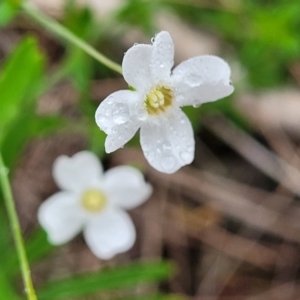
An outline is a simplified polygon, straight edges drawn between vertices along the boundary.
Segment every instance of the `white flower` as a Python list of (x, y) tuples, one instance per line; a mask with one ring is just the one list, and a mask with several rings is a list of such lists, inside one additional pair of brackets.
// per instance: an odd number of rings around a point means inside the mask
[(124, 57), (122, 65), (124, 80), (136, 90), (123, 90), (115, 92), (106, 98), (97, 109), (95, 117), (97, 125), (108, 135), (105, 142), (105, 148), (107, 153), (117, 150), (130, 140), (140, 127), (140, 141), (145, 157), (154, 168), (165, 173), (172, 173), (176, 171), (182, 166), (191, 163), (194, 157), (194, 140), (192, 126), (185, 114), (181, 111), (180, 107), (188, 105), (198, 106), (203, 103), (213, 101), (230, 95), (234, 89), (230, 82), (230, 69), (227, 63), (219, 57), (209, 55), (193, 57), (181, 63), (171, 72), (174, 62), (174, 47), (172, 39), (168, 32), (164, 31), (156, 35), (152, 45), (136, 44), (127, 51)]
[(129, 216), (124, 209), (131, 209), (141, 204), (149, 197), (152, 192), (152, 187), (144, 181), (142, 174), (134, 168), (129, 166), (121, 166), (113, 168), (104, 173), (101, 164), (95, 155), (87, 151), (82, 151), (70, 158), (66, 156), (61, 156), (56, 159), (53, 166), (53, 176), (57, 184), (62, 190), (48, 198), (40, 207), (38, 211), (38, 220), (47, 233), (50, 243), (57, 245), (67, 242), (82, 230), (87, 244), (93, 253), (98, 257), (104, 259), (109, 259), (118, 253), (125, 252), (134, 244), (136, 235), (134, 226)]

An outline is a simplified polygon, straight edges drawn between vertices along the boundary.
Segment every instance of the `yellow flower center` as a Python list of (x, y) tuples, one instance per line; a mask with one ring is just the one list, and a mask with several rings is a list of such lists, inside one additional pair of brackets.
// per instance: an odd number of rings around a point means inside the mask
[(165, 112), (167, 108), (171, 106), (173, 101), (173, 92), (170, 88), (162, 86), (161, 87), (157, 87), (150, 92), (146, 97), (145, 102), (145, 106), (148, 113), (148, 114), (153, 115), (158, 115)]
[(89, 189), (91, 190), (87, 190), (83, 195), (81, 201), (82, 206), (87, 210), (90, 212), (97, 212), (103, 209), (106, 205), (106, 198), (104, 194), (100, 191), (95, 189)]

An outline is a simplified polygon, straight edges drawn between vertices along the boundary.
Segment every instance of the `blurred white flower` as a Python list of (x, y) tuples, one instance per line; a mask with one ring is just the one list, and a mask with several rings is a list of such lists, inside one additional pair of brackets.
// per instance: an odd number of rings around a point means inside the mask
[(207, 55), (194, 57), (179, 64), (171, 74), (171, 69), (174, 63), (174, 47), (172, 39), (168, 32), (164, 31), (157, 34), (151, 45), (137, 44), (130, 48), (125, 54), (122, 65), (124, 80), (136, 90), (123, 90), (115, 92), (106, 98), (97, 109), (95, 117), (97, 125), (108, 135), (105, 142), (105, 148), (108, 153), (116, 150), (129, 141), (140, 127), (140, 141), (145, 157), (154, 168), (165, 173), (172, 173), (176, 171), (182, 166), (191, 163), (194, 157), (194, 138), (191, 123), (185, 114), (181, 111), (180, 107), (188, 105), (198, 106), (203, 103), (213, 101), (230, 95), (234, 89), (230, 82), (230, 69), (227, 63), (219, 57)]
[(61, 156), (56, 159), (53, 166), (53, 176), (57, 184), (62, 190), (53, 195), (43, 202), (38, 211), (38, 219), (42, 227), (46, 230), (50, 243), (57, 245), (66, 243), (82, 230), (87, 244), (93, 253), (98, 257), (104, 259), (109, 259), (118, 253), (124, 252), (131, 248), (135, 241), (136, 235), (134, 226), (129, 216), (124, 209), (131, 209), (141, 204), (149, 197), (152, 192), (152, 187), (144, 181), (143, 175), (135, 168), (128, 166), (121, 166), (113, 168), (104, 173), (103, 172), (102, 166), (97, 158), (93, 153), (86, 151), (82, 151), (70, 158), (66, 156)]

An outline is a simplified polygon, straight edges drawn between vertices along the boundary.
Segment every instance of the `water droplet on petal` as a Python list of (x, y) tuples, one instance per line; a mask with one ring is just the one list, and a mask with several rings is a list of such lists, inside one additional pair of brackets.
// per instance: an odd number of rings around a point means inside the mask
[(149, 162), (149, 163), (153, 162), (155, 157), (155, 153), (151, 151), (147, 152), (145, 152), (145, 156), (146, 155)]
[(162, 144), (163, 151), (164, 149), (165, 153), (166, 151), (170, 151), (172, 148), (172, 146), (170, 142), (166, 141)]
[(112, 112), (113, 117), (113, 121), (114, 123), (119, 125), (123, 124), (127, 122), (130, 116), (130, 114), (128, 106), (124, 104), (119, 103), (115, 105), (113, 113)]
[(179, 154), (179, 155), (181, 159), (185, 162), (188, 162), (190, 160), (191, 156), (191, 154), (189, 152), (185, 151), (184, 151)]
[(107, 104), (111, 105), (113, 102), (113, 98), (111, 95), (107, 100)]
[(137, 112), (137, 113), (139, 120), (144, 121), (147, 119), (148, 115), (146, 111), (146, 110), (141, 107), (140, 107)]
[(166, 171), (169, 171), (173, 169), (175, 165), (176, 161), (174, 157), (172, 156), (164, 156), (162, 159), (161, 164), (162, 168)]
[(183, 80), (184, 82), (185, 83), (192, 87), (195, 87), (201, 85), (203, 81), (202, 77), (201, 77), (197, 74), (190, 73), (185, 76)]

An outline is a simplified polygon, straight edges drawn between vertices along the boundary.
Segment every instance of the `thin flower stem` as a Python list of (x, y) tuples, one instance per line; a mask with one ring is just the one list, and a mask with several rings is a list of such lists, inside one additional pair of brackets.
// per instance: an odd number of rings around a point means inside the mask
[(17, 214), (12, 193), (11, 187), (9, 181), (8, 174), (8, 170), (5, 165), (1, 153), (0, 154), (0, 185), (2, 190), (3, 196), (7, 211), (12, 232), (20, 264), (23, 280), (25, 288), (25, 292), (28, 300), (37, 300), (30, 273), (30, 270), (28, 262), (24, 245), (24, 242), (22, 237), (20, 225)]
[(112, 70), (122, 74), (122, 70), (121, 66), (108, 58), (99, 52), (87, 43), (78, 37), (69, 30), (53, 19), (49, 17), (37, 10), (33, 8), (31, 8), (27, 5), (23, 3), (22, 7), (25, 12), (33, 19), (39, 23), (44, 27), (50, 31), (72, 43), (100, 62), (101, 63)]

